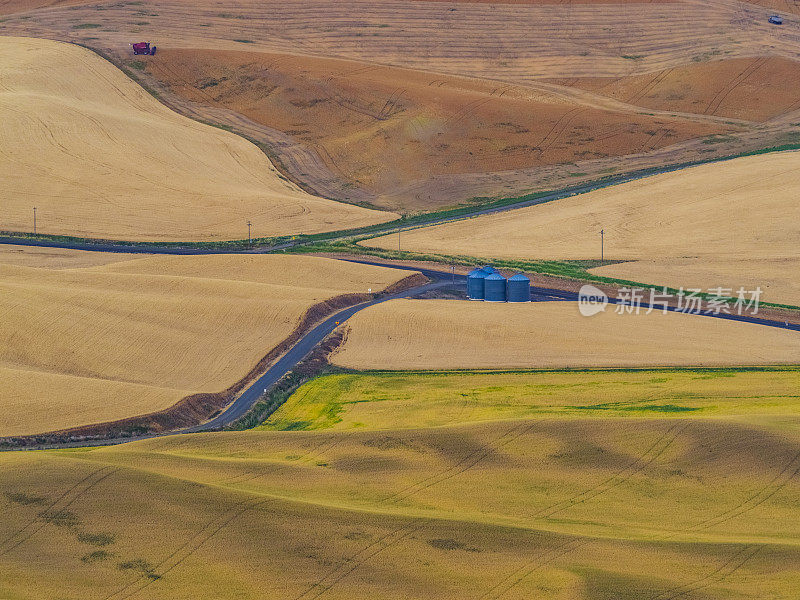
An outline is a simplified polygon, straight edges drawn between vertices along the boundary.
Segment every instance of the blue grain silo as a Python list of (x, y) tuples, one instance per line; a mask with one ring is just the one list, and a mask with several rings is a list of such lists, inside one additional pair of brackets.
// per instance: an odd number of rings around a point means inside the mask
[(507, 302), (530, 302), (531, 297), (530, 286), (530, 279), (522, 273), (518, 273), (507, 280)]
[(489, 302), (506, 302), (506, 279), (499, 273), (495, 272), (486, 276), (484, 280), (484, 299)]
[(476, 268), (467, 275), (467, 294), (469, 299), (474, 300), (484, 300), (484, 280), (488, 273), (484, 268)]

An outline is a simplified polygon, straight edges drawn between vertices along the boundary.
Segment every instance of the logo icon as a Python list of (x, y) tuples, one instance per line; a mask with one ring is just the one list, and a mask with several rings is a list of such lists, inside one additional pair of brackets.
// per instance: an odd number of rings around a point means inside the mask
[(582, 315), (587, 317), (592, 316), (600, 312), (604, 311), (608, 303), (608, 297), (603, 291), (592, 285), (587, 284), (581, 287), (579, 293), (578, 304), (579, 310)]

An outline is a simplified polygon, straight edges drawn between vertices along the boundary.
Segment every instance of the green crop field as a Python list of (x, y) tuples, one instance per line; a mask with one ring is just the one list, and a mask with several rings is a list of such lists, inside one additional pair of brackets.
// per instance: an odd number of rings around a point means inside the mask
[(429, 427), (488, 420), (557, 417), (562, 419), (612, 417), (662, 418), (753, 417), (767, 415), (800, 415), (800, 367), (770, 368), (547, 371), (511, 372), (379, 372), (331, 374), (316, 378), (302, 386), (261, 427), (276, 430), (325, 429), (384, 429), (398, 427)]

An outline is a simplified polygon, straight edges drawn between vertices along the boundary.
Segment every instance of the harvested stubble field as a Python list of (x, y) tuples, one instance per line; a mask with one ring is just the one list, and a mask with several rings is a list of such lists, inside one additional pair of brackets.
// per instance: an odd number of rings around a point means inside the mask
[(0, 15), (9, 15), (17, 13), (32, 11), (37, 9), (68, 6), (73, 6), (81, 4), (89, 4), (92, 0), (0, 0)]
[(77, 268), (99, 266), (122, 261), (142, 258), (142, 255), (132, 254), (112, 253), (30, 246), (21, 246), (0, 244), (0, 264), (27, 267), (56, 269)]
[(447, 300), (394, 300), (362, 310), (345, 324), (345, 342), (331, 357), (332, 364), (355, 369), (427, 369), (605, 367), (621, 367), (696, 365), (742, 365), (795, 364), (800, 356), (800, 336), (792, 331), (701, 316), (655, 311), (650, 314), (617, 314), (612, 306), (592, 317), (583, 317), (573, 302), (552, 302), (521, 304), (500, 304)]
[[(50, 8), (10, 17), (0, 25), (0, 33), (48, 37), (82, 43), (114, 57), (154, 88), (169, 105), (186, 114), (227, 125), (265, 144), (277, 157), (285, 174), (328, 197), (413, 212), (498, 196), (511, 196), (572, 184), (622, 170), (696, 160), (780, 144), (784, 136), (796, 131), (799, 96), (790, 85), (800, 54), (800, 38), (791, 17), (783, 29), (766, 24), (767, 9), (756, 4), (723, 0), (708, 2), (483, 2), (457, 3), (398, 0), (343, 3), (330, 0), (275, 2), (240, 0), (217, 3), (170, 0)], [(130, 57), (129, 41), (145, 37), (160, 46), (157, 57)], [(721, 134), (714, 144), (704, 144), (710, 134)], [(683, 90), (686, 83), (702, 82), (693, 90)], [(536, 119), (518, 117), (534, 112)]]
[[(614, 261), (631, 261), (592, 270), (599, 274), (660, 285), (734, 288), (760, 285), (766, 292), (762, 300), (800, 306), (800, 288), (794, 274), (800, 269), (797, 240), (800, 235), (800, 203), (796, 202), (800, 183), (800, 152), (784, 152), (736, 159), (663, 174), (532, 207), (402, 233), (402, 248), (409, 251), (515, 259), (600, 259), (600, 229), (605, 231), (605, 258)], [(397, 235), (362, 241), (364, 245), (393, 249), (397, 247)], [(683, 270), (688, 261), (694, 267)]]
[(0, 254), (0, 311), (4, 316), (0, 324), (0, 393), (3, 416), (0, 436), (31, 434), (110, 421), (165, 409), (185, 397), (198, 392), (221, 392), (246, 375), (268, 352), (291, 334), (310, 307), (344, 294), (377, 292), (405, 277), (407, 272), (316, 258), (267, 255), (127, 258), (116, 254), (106, 265), (53, 269), (49, 256), (42, 267), (4, 264)]
[(733, 259), (724, 256), (718, 257), (676, 257), (626, 262), (590, 269), (591, 274), (659, 284), (677, 288), (681, 287), (704, 290), (720, 286), (731, 289), (734, 296), (739, 287), (749, 290), (762, 289), (764, 300), (800, 307), (800, 282), (797, 277), (800, 272), (800, 257), (795, 256)]
[(47, 40), (0, 37), (0, 79), (0, 109), (7, 116), (0, 137), (0, 148), (5, 157), (0, 166), (2, 180), (3, 226), (7, 230), (32, 231), (32, 209), (36, 206), (39, 233), (135, 240), (194, 240), (241, 239), (247, 235), (247, 221), (252, 221), (255, 236), (309, 233), (380, 223), (394, 216), (312, 196), (281, 177), (258, 147), (231, 133), (192, 121), (169, 110), (109, 63), (86, 49)]
[[(390, 430), (351, 432), (245, 432), (171, 437), (112, 448), (70, 452), (1, 454), (0, 594), (19, 599), (104, 597), (109, 598), (325, 598), (349, 600), (370, 598), (600, 600), (763, 598), (794, 600), (800, 569), (797, 471), (800, 442), (797, 414), (738, 418), (537, 418), (419, 429), (419, 414), (400, 410)], [(700, 386), (705, 385), (704, 373), (693, 374)]]

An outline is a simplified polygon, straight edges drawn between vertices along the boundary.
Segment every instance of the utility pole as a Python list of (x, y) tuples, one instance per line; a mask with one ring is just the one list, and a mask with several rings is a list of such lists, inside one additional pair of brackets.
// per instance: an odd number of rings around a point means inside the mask
[(604, 229), (601, 229), (600, 236), (601, 234), (601, 267), (604, 263)]
[(400, 230), (398, 230), (398, 252), (401, 251), (401, 240), (400, 236), (401, 234)]
[(252, 245), (251, 238), (251, 221), (249, 220), (247, 221), (248, 231), (248, 245)]
[(36, 235), (36, 207), (33, 207), (33, 234)]

